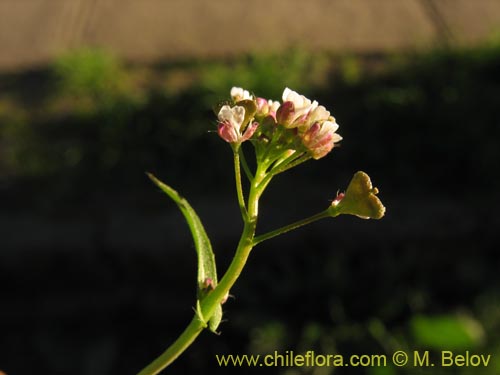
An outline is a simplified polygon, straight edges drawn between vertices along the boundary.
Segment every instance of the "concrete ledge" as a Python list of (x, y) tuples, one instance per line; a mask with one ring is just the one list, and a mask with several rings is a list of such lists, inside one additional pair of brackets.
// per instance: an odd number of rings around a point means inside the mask
[(207, 1), (201, 0), (23, 0), (0, 0), (0, 71), (42, 65), (66, 49), (90, 45), (108, 48), (129, 61), (152, 62), (161, 59), (198, 56), (222, 56), (257, 50), (274, 50), (294, 45), (340, 51), (368, 52), (423, 47), (439, 43), (474, 43), (489, 36), (500, 29), (500, 3), (495, 0), (336, 0), (311, 0), (306, 2), (298, 0), (257, 0), (241, 2), (230, 0)]

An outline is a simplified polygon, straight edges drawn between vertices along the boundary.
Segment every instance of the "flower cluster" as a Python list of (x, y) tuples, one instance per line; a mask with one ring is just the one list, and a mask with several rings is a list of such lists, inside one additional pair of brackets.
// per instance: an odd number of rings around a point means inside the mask
[(288, 152), (292, 151), (301, 154), (307, 153), (311, 158), (320, 159), (329, 153), (342, 138), (336, 131), (339, 127), (334, 118), (326, 108), (288, 88), (284, 90), (282, 97), (282, 103), (275, 101), (253, 96), (249, 91), (234, 86), (231, 90), (232, 103), (223, 105), (218, 112), (218, 132), (221, 138), (234, 145), (238, 146), (243, 142), (251, 139), (257, 147), (270, 147), (282, 152)]

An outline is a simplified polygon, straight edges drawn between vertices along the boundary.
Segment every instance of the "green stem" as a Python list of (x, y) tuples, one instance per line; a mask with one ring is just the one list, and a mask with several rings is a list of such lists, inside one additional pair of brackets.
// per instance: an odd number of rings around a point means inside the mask
[(243, 193), (241, 177), (240, 163), (239, 152), (238, 147), (233, 149), (234, 160), (235, 178), (238, 201), (243, 220), (246, 222), (247, 220), (247, 211)]
[(307, 154), (302, 154), (294, 159), (293, 161), (293, 156), (295, 156), (296, 155), (291, 155), (290, 160), (286, 159), (285, 161), (281, 163), (271, 170), (271, 173), (273, 177), (288, 170), (301, 164), (311, 159), (311, 156)]
[(264, 241), (282, 234), (298, 228), (316, 221), (327, 217), (331, 216), (327, 209), (324, 211), (304, 219), (298, 221), (283, 227), (277, 229), (259, 236), (255, 237), (253, 241), (253, 247), (260, 243)]
[(292, 161), (302, 156), (302, 154), (299, 154), (297, 157), (297, 151), (295, 151), (295, 152), (288, 156), (278, 159), (275, 163), (273, 167), (273, 170), (275, 170), (280, 166), (285, 166)]
[(162, 354), (142, 370), (138, 375), (153, 375), (157, 374), (170, 364), (181, 354), (188, 348), (201, 332), (206, 324), (200, 321), (196, 315), (183, 332), (171, 346)]
[(240, 157), (243, 168), (244, 171), (247, 177), (250, 182), (253, 181), (254, 177), (248, 165), (244, 152), (242, 147), (240, 147), (239, 152)]
[[(306, 154), (298, 157), (293, 161), (287, 161), (289, 159), (293, 160), (294, 155), (286, 159), (277, 166), (272, 168), (270, 172), (267, 175), (262, 181), (259, 187), (259, 190), (263, 191), (267, 186), (273, 177), (302, 163), (310, 159), (312, 157)], [(288, 164), (285, 164), (286, 161)]]

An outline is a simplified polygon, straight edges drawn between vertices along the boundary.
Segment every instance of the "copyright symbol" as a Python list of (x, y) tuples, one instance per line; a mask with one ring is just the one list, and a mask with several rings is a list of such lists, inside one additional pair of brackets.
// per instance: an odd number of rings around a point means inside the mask
[(408, 360), (408, 355), (403, 351), (397, 351), (393, 354), (392, 359), (393, 364), (399, 367), (405, 366), (407, 364)]

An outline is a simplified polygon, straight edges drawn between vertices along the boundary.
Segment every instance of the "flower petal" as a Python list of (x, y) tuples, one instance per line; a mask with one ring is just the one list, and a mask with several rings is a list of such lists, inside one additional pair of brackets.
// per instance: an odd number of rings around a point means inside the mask
[(240, 139), (241, 142), (245, 141), (251, 138), (254, 133), (259, 125), (259, 123), (258, 122), (254, 122), (247, 126), (247, 127), (243, 135)]
[(236, 106), (232, 108), (233, 118), (233, 125), (238, 132), (240, 131), (242, 125), (245, 118), (245, 108), (242, 106)]
[(243, 100), (252, 99), (252, 95), (250, 94), (248, 90), (244, 90), (243, 88), (239, 87), (232, 87), (230, 93), (230, 94), (232, 98), (235, 102)]
[(232, 125), (227, 121), (225, 121), (218, 124), (218, 133), (221, 138), (227, 142), (232, 143), (237, 142), (239, 137), (238, 138), (238, 134)]

